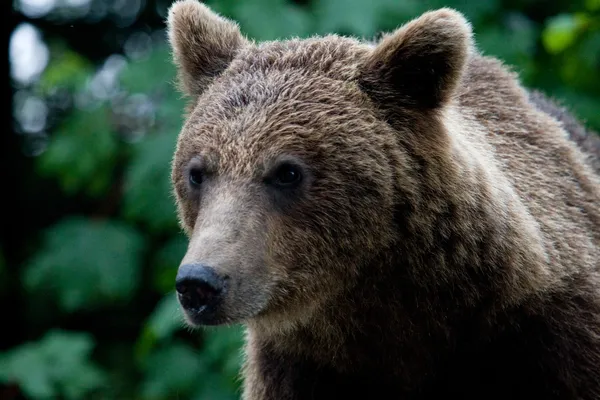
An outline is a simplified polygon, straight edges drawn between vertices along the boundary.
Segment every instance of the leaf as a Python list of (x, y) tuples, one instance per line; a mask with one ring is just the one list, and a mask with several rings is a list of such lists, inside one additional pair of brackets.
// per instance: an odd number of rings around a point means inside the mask
[(8, 284), (7, 279), (8, 281), (8, 274), (6, 266), (6, 261), (3, 253), (1, 247), (0, 249), (0, 293), (4, 292), (5, 291)]
[[(593, 32), (582, 40), (581, 45), (578, 52), (579, 58), (585, 66), (591, 70), (597, 69), (597, 66), (600, 65), (600, 29)], [(588, 87), (593, 86), (600, 87), (600, 80), (594, 70), (589, 76), (582, 77), (589, 81)]]
[(309, 14), (305, 9), (284, 0), (259, 0), (248, 2), (239, 2), (233, 9), (233, 17), (238, 21), (243, 32), (256, 40), (271, 40), (288, 38), (294, 36), (301, 37), (306, 35), (310, 32), (311, 20)]
[(102, 387), (106, 384), (106, 374), (90, 361), (91, 352), (94, 345), (94, 339), (90, 334), (78, 332), (70, 332), (59, 330), (51, 330), (39, 341), (25, 343), (5, 353), (0, 355), (0, 381), (6, 383), (13, 382), (19, 385), (22, 391), (29, 397), (38, 399), (63, 397), (67, 399), (83, 399), (91, 392)]
[(360, 0), (317, 0), (314, 5), (319, 24), (318, 30), (321, 34), (334, 33), (344, 33), (362, 36), (371, 36), (375, 34), (377, 29), (377, 20), (381, 11), (381, 4), (385, 5), (386, 1), (378, 0), (371, 2), (367, 2)]
[(413, 0), (397, 1), (391, 0), (389, 1), (379, 0), (380, 3), (384, 3), (382, 6), (383, 10), (378, 13), (377, 20), (378, 22), (372, 34), (377, 34), (383, 32), (391, 32), (395, 30), (405, 23), (412, 19), (417, 17), (430, 9), (429, 4), (418, 0)]
[(161, 86), (165, 86), (173, 87), (172, 83), (174, 82), (176, 71), (168, 47), (163, 45), (151, 51), (148, 57), (140, 60), (128, 63), (120, 73), (119, 80), (123, 89), (129, 92), (135, 92), (148, 93)]
[(111, 181), (118, 145), (117, 140), (111, 131), (109, 124), (109, 112), (104, 106), (91, 110), (76, 110), (72, 112), (57, 130), (53, 132), (48, 148), (37, 160), (40, 173), (46, 176), (53, 176), (57, 178), (66, 194), (73, 194), (81, 190), (92, 196), (99, 196), (107, 190)]
[(130, 220), (144, 223), (153, 232), (177, 230), (178, 224), (170, 177), (171, 160), (174, 153), (177, 136), (182, 126), (185, 104), (173, 85), (175, 73), (168, 47), (161, 45), (150, 53), (149, 57), (139, 61), (130, 63), (121, 73), (120, 80), (123, 88), (128, 91), (148, 94), (151, 102), (155, 108), (156, 125), (137, 143), (132, 144), (133, 155), (126, 167), (123, 201), (123, 215)]
[[(471, 24), (478, 24), (487, 17), (497, 15), (501, 5), (499, 0), (474, 1), (464, 0), (453, 0), (449, 1), (437, 0), (435, 2), (437, 7), (451, 7), (456, 9), (464, 14)], [(429, 7), (432, 7), (431, 3)]]
[(125, 172), (125, 179), (123, 201), (123, 211), (126, 218), (146, 224), (149, 229), (155, 232), (162, 231), (175, 231), (178, 227), (175, 200), (172, 195), (171, 178), (171, 161), (175, 150), (176, 134), (164, 132), (147, 137), (133, 145), (134, 154)]
[(600, 0), (585, 0), (585, 3), (586, 7), (589, 11), (593, 11), (600, 10)]
[(43, 74), (40, 79), (39, 84), (41, 90), (46, 93), (56, 87), (63, 87), (71, 89), (76, 89), (82, 86), (87, 78), (94, 72), (91, 63), (82, 56), (68, 48), (62, 43), (51, 43), (51, 59)]
[(184, 327), (184, 321), (175, 292), (172, 292), (161, 299), (146, 322), (141, 335), (136, 345), (136, 350), (137, 358), (141, 360), (145, 359), (153, 348), (159, 343), (168, 339), (177, 331)]
[(212, 371), (203, 376), (203, 383), (194, 393), (191, 397), (194, 400), (237, 400), (241, 398), (241, 387), (239, 379), (232, 380), (225, 376), (220, 371), (212, 372)]
[[(183, 116), (185, 105), (184, 99), (176, 89), (175, 83), (176, 71), (171, 58), (169, 46), (160, 45), (150, 53), (149, 57), (139, 61), (129, 63), (120, 73), (119, 78), (122, 88), (131, 93), (141, 93), (150, 97), (156, 108), (159, 131), (172, 131), (174, 135), (179, 131), (183, 122)], [(159, 81), (155, 77), (160, 77)]]
[(153, 336), (158, 340), (162, 340), (170, 336), (175, 331), (183, 327), (182, 321), (183, 322), (179, 305), (175, 292), (172, 292), (166, 296), (160, 301), (147, 322), (148, 329), (152, 332)]
[(600, 108), (600, 103), (597, 97), (588, 96), (583, 93), (566, 88), (560, 88), (553, 91), (552, 96), (562, 100), (562, 103), (568, 105), (570, 112), (582, 122), (585, 126), (595, 130), (596, 132), (600, 132), (600, 114), (598, 111)]
[(580, 29), (588, 22), (584, 15), (564, 14), (560, 14), (547, 20), (547, 23), (542, 33), (542, 42), (547, 51), (551, 54), (557, 54), (563, 51), (572, 45), (575, 41)]
[(166, 293), (172, 290), (173, 288), (178, 267), (187, 249), (188, 240), (184, 235), (179, 234), (166, 243), (162, 248), (160, 248), (154, 258), (153, 269), (153, 275), (154, 287), (162, 293)]
[[(510, 14), (507, 19), (507, 24), (501, 26), (488, 24), (486, 28), (477, 36), (478, 46), (484, 53), (491, 55), (500, 59), (512, 67), (517, 67), (520, 77), (523, 81), (527, 81), (531, 75), (535, 72), (532, 57), (536, 48), (536, 44), (538, 36), (538, 32), (532, 22), (524, 16), (519, 14)], [(511, 42), (512, 46), (506, 46), (507, 41)]]
[(204, 2), (211, 8), (211, 9), (220, 14), (227, 17), (231, 18), (235, 18), (234, 13), (238, 0), (208, 0)]
[(216, 365), (224, 376), (226, 376), (233, 380), (238, 375), (242, 360), (241, 356), (244, 342), (243, 337), (243, 330), (241, 326), (237, 325), (235, 326), (207, 328), (204, 333), (204, 357), (206, 361), (212, 365)]
[(40, 293), (55, 298), (62, 309), (67, 312), (128, 300), (136, 292), (140, 279), (140, 259), (143, 246), (143, 239), (138, 232), (123, 223), (114, 221), (93, 221), (78, 217), (67, 217), (47, 230), (40, 250), (26, 267), (23, 277), (26, 289), (30, 295), (35, 296)]
[(145, 399), (159, 399), (172, 398), (176, 395), (179, 398), (185, 398), (196, 388), (203, 385), (203, 379), (206, 375), (206, 368), (200, 356), (194, 348), (180, 342), (176, 342), (157, 350), (148, 357), (144, 370), (144, 381), (142, 385), (142, 393)]

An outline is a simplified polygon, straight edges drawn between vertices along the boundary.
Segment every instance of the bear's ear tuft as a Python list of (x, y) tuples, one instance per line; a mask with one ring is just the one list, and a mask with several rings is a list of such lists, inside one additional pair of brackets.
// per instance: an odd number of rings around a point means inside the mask
[(248, 42), (241, 33), (236, 23), (217, 14), (203, 4), (196, 0), (177, 0), (169, 8), (167, 23), (168, 38), (173, 54), (174, 63), (177, 67), (180, 90), (184, 93), (194, 98), (200, 95), (215, 77), (224, 71), (234, 58), (237, 51)]
[(473, 47), (471, 26), (461, 13), (448, 8), (444, 8), (428, 12), (404, 25), (382, 39), (362, 66), (359, 77), (359, 86), (375, 101), (385, 105), (421, 109), (433, 109), (443, 106), (451, 97), (462, 75), (469, 53)]

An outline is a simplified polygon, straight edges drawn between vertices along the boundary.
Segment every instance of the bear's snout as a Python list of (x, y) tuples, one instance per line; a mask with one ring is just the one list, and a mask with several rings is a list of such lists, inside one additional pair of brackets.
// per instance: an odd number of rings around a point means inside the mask
[(184, 264), (179, 269), (176, 278), (176, 290), (180, 304), (192, 319), (199, 322), (210, 319), (210, 315), (214, 313), (225, 293), (227, 278), (222, 276), (215, 272), (212, 268), (202, 264)]

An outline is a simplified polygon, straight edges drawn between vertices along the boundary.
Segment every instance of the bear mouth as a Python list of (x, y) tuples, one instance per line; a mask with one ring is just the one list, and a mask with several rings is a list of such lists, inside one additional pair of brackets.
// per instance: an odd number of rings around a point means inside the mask
[(183, 310), (185, 318), (187, 323), (193, 326), (202, 326), (221, 325), (226, 323), (227, 319), (222, 312), (222, 308), (220, 305), (220, 301), (210, 303), (196, 306), (190, 306), (185, 304), (185, 302), (180, 299), (179, 300), (180, 305)]
[(222, 316), (218, 311), (218, 307), (212, 306), (204, 305), (198, 308), (186, 309), (184, 307), (184, 312), (185, 318), (188, 323), (193, 326), (208, 326), (221, 325), (226, 323), (227, 319)]

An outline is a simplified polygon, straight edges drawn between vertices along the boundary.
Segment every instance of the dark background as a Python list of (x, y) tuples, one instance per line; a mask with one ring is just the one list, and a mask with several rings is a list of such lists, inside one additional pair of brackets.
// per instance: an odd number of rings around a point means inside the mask
[[(6, 4), (9, 72), (3, 89), (8, 101), (1, 147), (3, 212), (0, 236), (0, 399), (238, 399), (242, 332), (239, 326), (206, 329), (193, 332), (183, 326), (173, 293), (174, 274), (187, 242), (178, 228), (169, 181), (169, 165), (184, 106), (173, 86), (174, 72), (164, 40), (164, 20), (170, 1), (134, 0), (19, 0)], [(526, 86), (539, 89), (563, 102), (592, 129), (600, 130), (600, 0), (569, 1), (565, 0), (438, 0), (314, 0), (308, 1), (262, 0), (207, 2), (217, 11), (238, 21), (245, 35), (259, 40), (332, 33), (372, 38), (434, 7), (449, 6), (464, 12), (473, 24), (478, 45), (485, 53), (499, 57), (519, 72)]]

